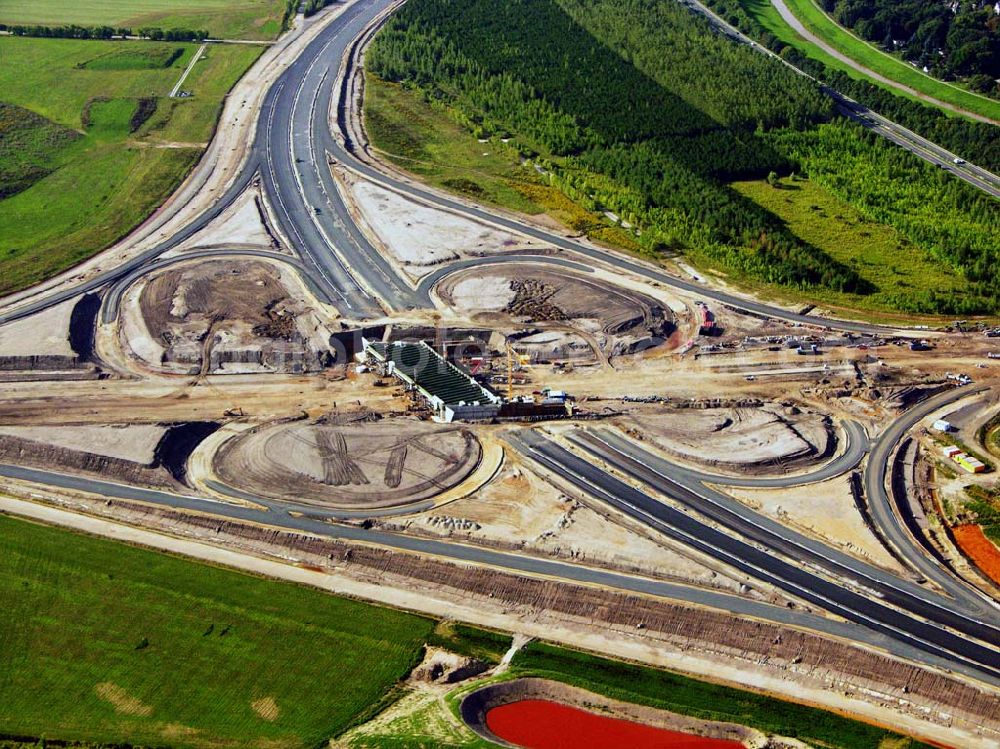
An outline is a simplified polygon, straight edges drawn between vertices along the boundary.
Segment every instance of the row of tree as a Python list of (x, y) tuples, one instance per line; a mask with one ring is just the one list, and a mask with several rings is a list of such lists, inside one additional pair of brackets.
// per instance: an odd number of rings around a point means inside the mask
[(83, 26), (72, 24), (60, 26), (30, 25), (14, 25), (0, 24), (0, 31), (5, 31), (15, 36), (50, 38), (90, 39), (108, 40), (118, 38), (126, 38), (135, 36), (147, 39), (169, 41), (199, 41), (210, 37), (208, 30), (195, 30), (179, 28), (164, 29), (157, 27), (144, 27), (134, 31), (130, 28), (105, 26)]

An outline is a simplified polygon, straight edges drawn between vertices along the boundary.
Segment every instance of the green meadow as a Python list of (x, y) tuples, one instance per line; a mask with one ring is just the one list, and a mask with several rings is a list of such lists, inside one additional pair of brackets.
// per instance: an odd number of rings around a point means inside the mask
[[(213, 133), (225, 95), (259, 55), (262, 48), (251, 45), (210, 45), (183, 85), (193, 96), (174, 100), (166, 97), (199, 47), (193, 44), (0, 37), (0, 102), (6, 105), (4, 123), (36, 144), (31, 159), (37, 168), (0, 202), (0, 295), (27, 287), (84, 260), (123, 237), (167, 199), (199, 159)], [(0, 146), (0, 174), (25, 171), (22, 155), (12, 146)]]

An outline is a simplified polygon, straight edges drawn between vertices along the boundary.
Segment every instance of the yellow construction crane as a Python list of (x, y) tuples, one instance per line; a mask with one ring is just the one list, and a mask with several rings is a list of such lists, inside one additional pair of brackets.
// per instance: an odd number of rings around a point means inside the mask
[(507, 366), (507, 391), (506, 396), (508, 401), (513, 400), (513, 358), (515, 354), (513, 347), (508, 343), (506, 344)]
[(530, 366), (530, 354), (519, 354), (508, 341), (505, 345), (507, 360), (507, 400), (513, 400), (513, 374), (515, 357), (519, 368)]

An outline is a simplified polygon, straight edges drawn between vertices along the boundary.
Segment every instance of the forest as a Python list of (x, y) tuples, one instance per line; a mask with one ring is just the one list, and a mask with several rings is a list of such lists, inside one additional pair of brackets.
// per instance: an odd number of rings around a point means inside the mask
[[(594, 210), (611, 210), (642, 230), (638, 240), (649, 252), (681, 252), (736, 275), (800, 288), (819, 287), (862, 294), (875, 291), (849, 267), (796, 237), (778, 218), (729, 187), (729, 182), (796, 172), (815, 173), (853, 204), (864, 203), (846, 187), (859, 180), (875, 190), (890, 178), (898, 180), (903, 193), (881, 203), (874, 198), (859, 208), (899, 228), (915, 243), (975, 281), (977, 292), (962, 300), (969, 312), (995, 310), (1000, 302), (995, 282), (977, 273), (995, 259), (982, 242), (999, 244), (996, 230), (988, 228), (997, 211), (972, 188), (956, 180), (945, 182), (904, 151), (891, 161), (876, 159), (880, 148), (859, 128), (841, 121), (816, 84), (750, 49), (716, 34), (707, 21), (676, 3), (651, 0), (411, 0), (383, 27), (369, 52), (366, 66), (379, 78), (410, 85), (458, 110), (479, 137), (511, 136), (568, 196)], [(931, 221), (902, 222), (893, 213), (894, 199), (950, 208)], [(924, 311), (952, 311), (954, 301), (924, 298), (899, 306)], [(840, 165), (830, 147), (842, 140), (860, 155)]]
[(889, 52), (901, 52), (904, 59), (915, 62), (935, 76), (944, 80), (968, 78), (971, 88), (1000, 97), (995, 79), (1000, 78), (1000, 17), (990, 2), (926, 2), (922, 0), (822, 0), (822, 6), (839, 24), (853, 30), (858, 36), (880, 45)]
[(995, 172), (1000, 171), (1000, 143), (996, 126), (946, 114), (939, 108), (897, 95), (871, 82), (854, 78), (841, 71), (831, 69), (820, 62), (807, 57), (793, 47), (787, 45), (764, 28), (742, 8), (739, 0), (705, 0), (706, 4), (726, 20), (792, 64), (875, 111), (955, 153), (973, 154), (978, 165)]

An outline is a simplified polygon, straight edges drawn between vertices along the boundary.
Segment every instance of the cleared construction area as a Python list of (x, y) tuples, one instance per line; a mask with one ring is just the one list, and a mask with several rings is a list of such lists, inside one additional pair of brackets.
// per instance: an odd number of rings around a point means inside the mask
[(519, 350), (539, 360), (584, 359), (589, 356), (633, 353), (661, 346), (673, 330), (673, 315), (665, 305), (648, 296), (570, 271), (531, 263), (504, 263), (454, 273), (445, 278), (436, 288), (439, 297), (457, 312), (483, 324), (520, 327), (521, 331), (515, 335)]
[(338, 508), (365, 509), (393, 507), (430, 498), (459, 483), (474, 470), (479, 461), (481, 450), (478, 440), (467, 430), (443, 428), (416, 420), (398, 419), (391, 421), (291, 423), (266, 426), (236, 437), (222, 446), (214, 459), (214, 469), (225, 484), (261, 496)]
[(126, 302), (121, 328), (123, 343), (142, 363), (161, 372), (179, 374), (215, 374), (260, 372), (306, 372), (323, 370), (329, 354), (329, 329), (305, 301), (289, 271), (265, 262), (237, 259), (211, 259), (170, 267), (141, 285)]
[(761, 404), (753, 407), (730, 406), (694, 408), (668, 408), (654, 414), (635, 415), (621, 422), (626, 431), (668, 453), (700, 465), (754, 472), (774, 471), (775, 466), (792, 464), (804, 466), (828, 456), (834, 446), (832, 429), (827, 418), (822, 415), (803, 411), (796, 406), (775, 404)]

